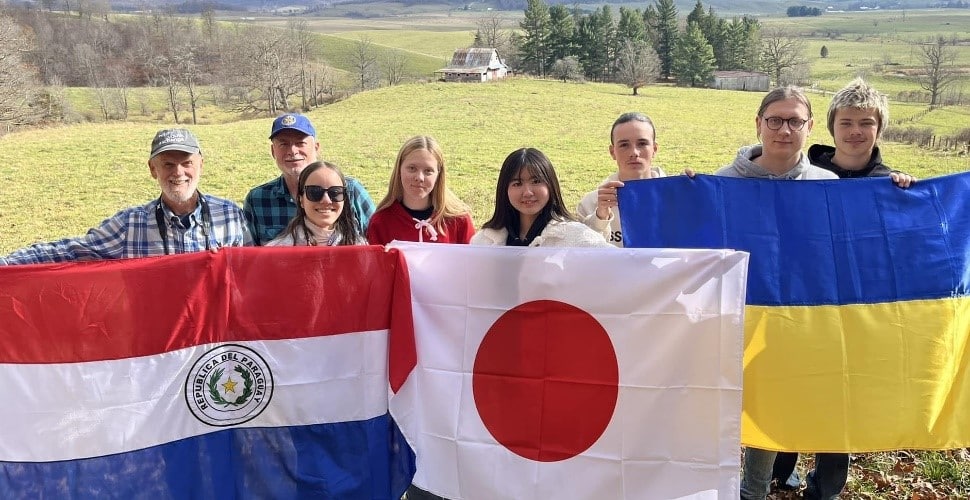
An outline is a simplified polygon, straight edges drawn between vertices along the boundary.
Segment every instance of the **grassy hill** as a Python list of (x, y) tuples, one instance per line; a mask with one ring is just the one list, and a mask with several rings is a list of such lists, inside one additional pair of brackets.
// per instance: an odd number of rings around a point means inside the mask
[[(497, 171), (506, 154), (521, 146), (535, 146), (548, 154), (560, 173), (566, 201), (572, 206), (616, 167), (607, 153), (610, 125), (619, 113), (636, 109), (650, 114), (657, 124), (660, 149), (656, 161), (673, 174), (688, 166), (705, 173), (731, 161), (738, 146), (755, 142), (754, 115), (762, 94), (658, 86), (640, 90), (642, 95), (634, 98), (626, 87), (610, 84), (572, 84), (519, 78), (491, 84), (413, 84), (364, 92), (337, 104), (311, 112), (324, 152), (323, 157), (338, 163), (350, 174), (359, 178), (378, 201), (384, 195), (391, 166), (401, 142), (415, 134), (433, 134), (443, 144), (451, 187), (472, 207), (475, 220), (480, 224), (491, 214)], [(87, 124), (15, 133), (0, 138), (0, 179), (9, 187), (0, 199), (0, 252), (4, 253), (34, 241), (78, 234), (122, 208), (158, 196), (158, 187), (149, 176), (146, 163), (150, 140), (160, 125), (135, 123)], [(241, 202), (248, 189), (277, 175), (267, 140), (269, 118), (191, 127), (201, 140), (205, 156), (202, 190)], [(885, 144), (884, 157), (893, 166), (922, 177), (970, 170), (970, 158), (920, 150), (907, 145)], [(818, 122), (809, 140), (831, 144), (823, 123), (829, 97), (811, 95)], [(930, 112), (920, 120), (934, 120), (944, 112), (948, 122), (970, 128), (970, 110), (946, 110)], [(892, 106), (897, 117), (910, 113), (909, 106)]]

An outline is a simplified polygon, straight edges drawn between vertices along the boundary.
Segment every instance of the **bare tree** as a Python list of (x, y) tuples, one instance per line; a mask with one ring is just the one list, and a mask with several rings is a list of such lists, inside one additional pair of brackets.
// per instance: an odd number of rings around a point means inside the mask
[(940, 96), (947, 87), (959, 78), (958, 69), (956, 65), (957, 51), (954, 40), (947, 40), (944, 36), (940, 35), (933, 39), (929, 39), (917, 44), (917, 58), (921, 65), (922, 72), (917, 76), (917, 81), (922, 88), (930, 93), (930, 108), (940, 104)]
[(402, 83), (407, 76), (407, 56), (403, 51), (397, 50), (390, 50), (385, 53), (381, 60), (381, 69), (388, 86), (393, 86)]
[(508, 37), (508, 28), (505, 20), (497, 12), (491, 11), (476, 20), (476, 46), (488, 48), (499, 48), (503, 46)]
[(638, 89), (657, 80), (661, 70), (661, 62), (656, 52), (648, 42), (626, 39), (623, 44), (618, 54), (617, 69), (617, 77), (619, 81), (632, 88), (633, 95), (638, 95)]
[(168, 55), (158, 55), (150, 62), (152, 72), (158, 80), (165, 86), (169, 110), (173, 113), (174, 123), (180, 124), (179, 112), (181, 109), (181, 99), (182, 85), (178, 74), (179, 68), (179, 62)]
[(111, 105), (109, 93), (104, 72), (105, 62), (99, 53), (89, 44), (84, 43), (74, 46), (74, 51), (76, 67), (82, 72), (83, 78), (87, 86), (94, 92), (103, 120), (108, 121), (111, 116)]
[(318, 65), (318, 67), (313, 67), (309, 73), (309, 87), (311, 91), (311, 101), (313, 106), (319, 106), (334, 100), (336, 91), (337, 81), (336, 77), (333, 71), (330, 67), (322, 65)]
[(304, 111), (309, 110), (309, 67), (311, 58), (310, 55), (314, 38), (308, 27), (306, 20), (301, 19), (288, 21), (287, 25), (296, 49), (299, 68), (300, 95), (301, 99), (301, 107)]
[(352, 54), (352, 61), (359, 84), (359, 90), (362, 91), (377, 87), (380, 80), (380, 71), (374, 51), (373, 44), (367, 36), (361, 36), (355, 44)]
[(507, 20), (494, 11), (491, 11), (476, 20), (476, 35), (473, 46), (478, 47), (495, 48), (503, 62), (512, 67), (514, 62), (510, 60), (518, 53), (518, 47), (513, 41), (513, 32), (508, 23)]
[(224, 72), (224, 91), (236, 111), (250, 111), (267, 112), (274, 114), (291, 109), (289, 99), (300, 94), (300, 77), (296, 49), (289, 39), (289, 33), (285, 30), (257, 27), (248, 27), (234, 33), (234, 40), (229, 45), (235, 53), (231, 64), (223, 64)]
[(181, 80), (187, 91), (190, 111), (192, 116), (192, 123), (197, 125), (197, 111), (198, 105), (201, 95), (199, 91), (199, 85), (203, 83), (204, 76), (201, 70), (201, 66), (197, 59), (197, 48), (193, 47), (186, 47), (186, 51), (179, 61), (180, 74)]
[(113, 65), (107, 69), (109, 81), (113, 85), (114, 103), (114, 108), (118, 111), (117, 116), (122, 120), (127, 120), (130, 108), (129, 100), (130, 94), (130, 79), (126, 67), (119, 65)]
[(550, 74), (564, 83), (569, 80), (578, 81), (583, 81), (583, 74), (581, 66), (576, 56), (567, 56), (555, 61), (550, 70)]
[(0, 124), (4, 124), (8, 128), (29, 123), (34, 120), (33, 113), (31, 107), (39, 87), (33, 69), (23, 64), (21, 56), (30, 48), (30, 40), (13, 20), (5, 16), (0, 16)]
[(804, 43), (802, 39), (793, 36), (781, 30), (764, 30), (761, 35), (761, 68), (771, 75), (776, 85), (782, 85), (786, 83), (795, 83), (783, 80), (786, 72), (793, 72), (799, 67), (808, 65), (804, 55)]

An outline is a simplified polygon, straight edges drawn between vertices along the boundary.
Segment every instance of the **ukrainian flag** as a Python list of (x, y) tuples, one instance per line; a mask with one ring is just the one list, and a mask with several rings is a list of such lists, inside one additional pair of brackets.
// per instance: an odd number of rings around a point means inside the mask
[(627, 182), (619, 193), (623, 239), (626, 247), (732, 248), (751, 252), (745, 326), (742, 443), (764, 449), (827, 452), (864, 452), (906, 448), (941, 449), (970, 447), (970, 172), (920, 181), (908, 189), (900, 189), (885, 178), (827, 181), (775, 181), (702, 176)]

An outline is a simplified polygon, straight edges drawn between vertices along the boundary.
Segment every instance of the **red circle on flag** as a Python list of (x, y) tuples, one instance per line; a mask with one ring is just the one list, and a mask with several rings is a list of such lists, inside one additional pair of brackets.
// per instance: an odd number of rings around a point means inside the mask
[(602, 435), (612, 418), (618, 397), (618, 363), (610, 337), (597, 320), (581, 309), (558, 301), (538, 300), (519, 305), (503, 314), (490, 328), (481, 342), (475, 359), (472, 384), (475, 403), (484, 425), (496, 440), (511, 451), (525, 458), (542, 462), (554, 462), (574, 457), (587, 449)]

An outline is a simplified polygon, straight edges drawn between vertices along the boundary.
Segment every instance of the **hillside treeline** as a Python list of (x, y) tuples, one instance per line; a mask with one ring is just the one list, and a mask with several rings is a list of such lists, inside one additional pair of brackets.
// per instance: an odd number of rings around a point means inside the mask
[(680, 83), (691, 86), (707, 84), (715, 70), (755, 70), (763, 66), (760, 26), (757, 20), (747, 17), (724, 19), (717, 16), (712, 8), (706, 9), (699, 0), (682, 25), (673, 0), (659, 0), (642, 10), (620, 7), (617, 16), (607, 4), (590, 13), (574, 12), (560, 4), (549, 6), (545, 0), (529, 0), (521, 26), (523, 34), (517, 45), (523, 71), (542, 76), (551, 75), (565, 79), (572, 77), (571, 70), (575, 69), (586, 79), (624, 82), (635, 89), (657, 78), (674, 78)]
[[(72, 15), (35, 9), (12, 9), (0, 14), (0, 26), (8, 26), (12, 39), (16, 39), (16, 51), (0, 48), (4, 52), (14, 52), (24, 74), (37, 80), (22, 82), (28, 88), (33, 82), (35, 99), (20, 122), (63, 119), (66, 105), (58, 90), (67, 86), (90, 87), (94, 92), (102, 119), (125, 119), (132, 110), (130, 88), (145, 86), (165, 88), (169, 108), (177, 122), (194, 122), (196, 110), (203, 98), (202, 87), (214, 86), (216, 93), (205, 96), (232, 110), (242, 112), (274, 112), (318, 105), (332, 98), (335, 84), (331, 71), (316, 58), (315, 38), (296, 20), (286, 30), (218, 23), (209, 10), (196, 19), (161, 13), (118, 18)], [(8, 87), (0, 69), (0, 85)]]

